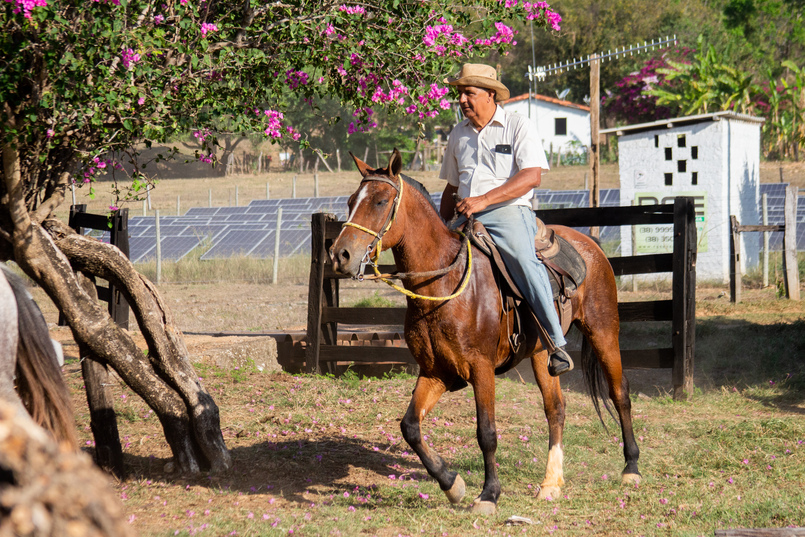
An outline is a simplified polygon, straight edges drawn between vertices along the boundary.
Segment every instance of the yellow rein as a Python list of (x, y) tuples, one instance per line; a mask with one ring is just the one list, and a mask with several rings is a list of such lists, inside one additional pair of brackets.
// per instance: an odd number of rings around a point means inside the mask
[[(389, 230), (396, 218), (397, 211), (401, 202), (404, 179), (399, 180), (400, 187), (393, 211), (393, 216), (384, 230), (379, 234), (370, 229), (351, 222), (345, 222), (341, 227), (353, 227), (371, 235), (378, 239), (375, 249), (375, 255), (370, 260), (377, 279), (382, 281), (394, 289), (408, 297), (415, 299), (420, 299), (434, 301), (444, 301), (452, 299), (460, 295), (466, 288), (470, 279), (472, 268), (472, 249), (470, 245), (467, 246), (468, 259), (466, 272), (462, 282), (456, 292), (450, 295), (441, 297), (434, 297), (417, 294), (405, 288), (395, 284), (381, 274), (377, 266), (377, 261), (382, 250), (382, 236)], [(467, 237), (460, 231), (457, 231), (466, 241)]]

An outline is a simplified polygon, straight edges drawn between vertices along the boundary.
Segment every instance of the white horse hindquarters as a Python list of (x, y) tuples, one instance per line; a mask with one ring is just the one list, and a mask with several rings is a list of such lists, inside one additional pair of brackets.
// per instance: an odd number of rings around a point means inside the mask
[(17, 305), (15, 295), (5, 275), (6, 266), (0, 265), (0, 398), (10, 402), (19, 402), (13, 383), (18, 343), (18, 320)]

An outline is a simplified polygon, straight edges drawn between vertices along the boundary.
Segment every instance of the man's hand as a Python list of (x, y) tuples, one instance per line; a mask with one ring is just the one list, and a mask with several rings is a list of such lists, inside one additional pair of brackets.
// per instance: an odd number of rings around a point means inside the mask
[(480, 196), (465, 198), (457, 202), (456, 206), (456, 210), (461, 214), (468, 218), (474, 214), (484, 211), (490, 204), (485, 195)]

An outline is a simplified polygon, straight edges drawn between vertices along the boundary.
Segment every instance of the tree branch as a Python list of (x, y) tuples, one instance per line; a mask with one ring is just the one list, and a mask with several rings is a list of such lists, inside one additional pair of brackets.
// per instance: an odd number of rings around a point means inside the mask
[(53, 213), (52, 212), (64, 201), (66, 189), (70, 175), (68, 172), (62, 172), (59, 177), (52, 193), (37, 209), (33, 215), (33, 221), (40, 224)]

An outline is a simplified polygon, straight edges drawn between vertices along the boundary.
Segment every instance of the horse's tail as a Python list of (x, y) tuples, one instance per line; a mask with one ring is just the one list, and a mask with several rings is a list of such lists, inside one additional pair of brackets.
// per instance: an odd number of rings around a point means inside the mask
[(601, 366), (594, 350), (588, 340), (586, 336), (582, 337), (581, 360), (581, 368), (583, 375), (584, 383), (589, 394), (598, 417), (607, 432), (608, 430), (602, 416), (599, 400), (602, 401), (604, 406), (612, 418), (617, 422), (618, 420), (609, 401), (607, 383), (604, 377)]
[(19, 335), (16, 372), (16, 380), (18, 392), (27, 410), (35, 422), (50, 432), (58, 442), (72, 449), (78, 448), (70, 394), (64, 381), (53, 342), (50, 338), (48, 328), (43, 316), (20, 279), (6, 272), (7, 278), (17, 300)]

